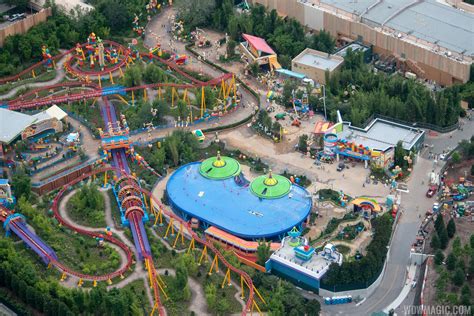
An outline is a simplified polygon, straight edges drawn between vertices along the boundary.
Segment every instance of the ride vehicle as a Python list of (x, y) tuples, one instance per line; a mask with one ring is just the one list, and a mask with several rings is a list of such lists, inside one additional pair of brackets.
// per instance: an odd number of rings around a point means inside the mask
[(437, 186), (435, 185), (431, 185), (426, 193), (426, 197), (430, 198), (434, 196), (436, 194), (437, 190)]
[(205, 139), (205, 136), (202, 131), (203, 130), (198, 129), (197, 130), (193, 130), (192, 133), (198, 140), (201, 144)]

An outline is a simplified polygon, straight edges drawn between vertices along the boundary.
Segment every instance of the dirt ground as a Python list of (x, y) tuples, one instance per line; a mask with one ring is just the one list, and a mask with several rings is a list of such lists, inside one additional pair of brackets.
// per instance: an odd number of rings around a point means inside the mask
[[(219, 65), (236, 74), (245, 81), (248, 81), (252, 87), (257, 88), (258, 92), (263, 95), (267, 95), (268, 87), (251, 76), (245, 76), (245, 63), (241, 61), (239, 57), (237, 61), (227, 62), (221, 62), (218, 57), (226, 54), (226, 44), (222, 44), (219, 48), (216, 44), (220, 39), (225, 38), (225, 34), (210, 30), (204, 28), (205, 38), (211, 42), (213, 46), (206, 48), (200, 48), (196, 46), (194, 48), (199, 54), (206, 56), (206, 58)], [(292, 120), (288, 114), (287, 117), (279, 122), (286, 131), (285, 136), (287, 143), (285, 143), (285, 147), (289, 145), (292, 149), (297, 142), (300, 135), (307, 134), (311, 134), (314, 129), (315, 123), (323, 120), (323, 116), (313, 116), (312, 118), (299, 120), (302, 122), (301, 127), (291, 126)], [(275, 109), (270, 115), (273, 119), (275, 121), (274, 115), (286, 111), (284, 107), (271, 101), (261, 105), (264, 108), (271, 106)], [(236, 47), (236, 54), (240, 57), (240, 53)], [(192, 60), (191, 65), (194, 63)]]
[(326, 227), (330, 220), (333, 218), (341, 219), (347, 212), (346, 208), (335, 207), (332, 203), (326, 202), (317, 202), (316, 208), (319, 210), (319, 215), (314, 224), (307, 227), (311, 230), (307, 233), (306, 237), (310, 237), (312, 239), (319, 237), (321, 233)]
[(474, 163), (474, 159), (470, 159), (472, 160), (467, 160), (462, 162), (459, 164), (450, 167), (447, 171), (448, 172), (447, 177), (450, 180), (455, 182), (459, 181), (460, 176), (461, 177), (465, 177), (466, 180), (470, 181), (474, 181), (474, 176), (470, 176), (471, 167)]

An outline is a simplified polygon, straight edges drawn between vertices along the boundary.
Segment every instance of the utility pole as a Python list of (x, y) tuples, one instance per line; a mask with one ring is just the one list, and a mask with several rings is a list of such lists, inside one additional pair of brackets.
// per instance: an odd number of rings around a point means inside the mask
[(326, 105), (326, 92), (325, 85), (321, 86), (323, 87), (323, 97), (324, 113), (325, 121), (327, 121)]

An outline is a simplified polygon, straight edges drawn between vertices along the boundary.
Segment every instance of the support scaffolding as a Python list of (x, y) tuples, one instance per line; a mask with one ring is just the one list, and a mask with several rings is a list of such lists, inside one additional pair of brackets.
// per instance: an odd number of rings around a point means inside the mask
[(183, 227), (182, 223), (180, 223), (180, 227), (177, 235), (176, 236), (175, 240), (172, 247), (175, 248), (178, 240), (180, 236), (181, 238), (181, 244), (184, 245), (184, 238)]

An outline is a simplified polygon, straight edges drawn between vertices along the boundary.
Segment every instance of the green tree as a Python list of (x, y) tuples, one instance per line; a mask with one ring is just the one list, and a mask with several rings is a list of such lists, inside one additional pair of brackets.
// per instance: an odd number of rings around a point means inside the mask
[(452, 253), (450, 253), (447, 257), (446, 262), (446, 266), (448, 270), (453, 271), (455, 269), (457, 260), (455, 255)]
[(300, 136), (298, 140), (298, 148), (301, 152), (306, 153), (307, 151), (308, 144), (308, 140), (309, 138), (307, 134), (304, 134)]
[(471, 290), (468, 284), (464, 284), (461, 290), (461, 301), (460, 303), (465, 306), (470, 306), (471, 304)]
[(178, 18), (183, 21), (188, 30), (192, 30), (196, 27), (205, 26), (211, 21), (211, 15), (213, 12), (216, 5), (215, 0), (193, 0), (195, 1), (178, 0), (176, 4), (178, 14)]
[(321, 311), (321, 307), (319, 301), (315, 300), (317, 299), (311, 299), (313, 300), (309, 300), (305, 305), (305, 314), (308, 315), (319, 315)]
[(280, 55), (279, 54), (278, 59), (282, 67), (286, 69), (291, 69), (291, 64), (292, 60), (290, 56), (286, 55)]
[(270, 246), (270, 242), (260, 241), (258, 242), (257, 253), (257, 263), (262, 266), (265, 266), (265, 262), (269, 259), (271, 253)]
[(258, 63), (256, 62), (250, 64), (250, 72), (253, 76), (257, 76), (260, 71), (260, 67)]
[(452, 154), (451, 158), (454, 164), (457, 164), (461, 162), (461, 156), (458, 151), (456, 151)]
[(327, 32), (323, 30), (322, 29), (319, 33), (315, 34), (312, 35), (309, 41), (310, 42), (310, 46), (309, 47), (317, 50), (329, 53), (333, 53), (335, 49), (336, 43), (334, 38)]
[(293, 82), (289, 80), (285, 80), (283, 87), (282, 98), (282, 104), (285, 106), (291, 106), (291, 104), (293, 97), (293, 92), (296, 87), (294, 83)]
[(154, 64), (150, 64), (148, 65), (147, 65), (143, 74), (143, 78), (146, 83), (158, 83), (163, 82), (166, 75), (164, 74), (163, 70)]
[(440, 232), (438, 234), (440, 242), (440, 245), (441, 249), (446, 249), (447, 245), (448, 245), (449, 239), (446, 229), (443, 225), (442, 228)]
[(3, 4), (4, 3), (10, 6), (14, 6), (19, 10), (23, 11), (26, 10), (29, 2), (28, 0), (3, 0)]
[(215, 310), (218, 304), (217, 295), (217, 290), (216, 286), (212, 283), (208, 283), (205, 287), (205, 295), (206, 299), (209, 309), (214, 310)]
[(125, 86), (130, 87), (140, 86), (142, 84), (143, 74), (143, 69), (140, 65), (136, 65), (131, 67), (125, 71), (123, 81)]
[(441, 248), (441, 244), (439, 240), (438, 234), (435, 233), (431, 239), (431, 243), (430, 244), (431, 248), (436, 249), (437, 249)]
[(444, 226), (444, 219), (442, 214), (439, 214), (436, 219), (434, 225), (437, 233), (439, 234), (439, 233), (442, 229)]
[(452, 251), (456, 257), (461, 257), (463, 254), (463, 250), (461, 245), (461, 241), (459, 236), (455, 237), (452, 244)]
[(97, 8), (105, 19), (108, 24), (107, 26), (116, 33), (130, 28), (132, 17), (131, 12), (126, 8), (125, 2), (118, 0), (108, 0), (106, 1), (102, 1)]
[(454, 273), (452, 277), (452, 281), (454, 285), (458, 286), (458, 287), (463, 285), (465, 277), (465, 275), (463, 271), (461, 269), (457, 268)]
[(442, 251), (438, 249), (435, 254), (434, 261), (436, 265), (441, 265), (444, 259), (444, 255)]
[(16, 198), (20, 198), (24, 196), (27, 200), (30, 198), (31, 194), (31, 178), (25, 173), (24, 169), (19, 169), (13, 176), (12, 181), (12, 185)]
[(235, 54), (235, 49), (237, 45), (237, 43), (236, 41), (231, 39), (231, 40), (228, 41), (226, 49), (227, 54), (228, 58), (232, 58)]
[(448, 223), (447, 226), (447, 233), (449, 238), (452, 238), (455, 234), (456, 230), (456, 226), (453, 218), (451, 218)]
[(407, 151), (403, 148), (403, 144), (400, 140), (395, 147), (394, 158), (394, 162), (396, 166), (401, 166), (399, 167), (403, 168), (407, 166), (407, 161), (403, 158), (407, 155)]

